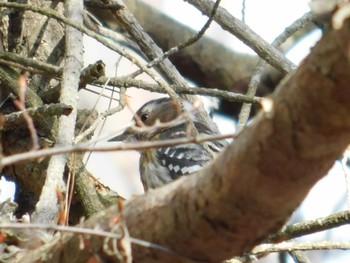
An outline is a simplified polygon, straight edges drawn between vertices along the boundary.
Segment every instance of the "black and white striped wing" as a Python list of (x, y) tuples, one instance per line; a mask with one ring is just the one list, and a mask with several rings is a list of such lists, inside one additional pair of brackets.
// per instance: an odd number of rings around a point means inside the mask
[[(170, 173), (170, 176), (174, 179), (178, 177), (183, 175), (187, 175), (195, 172), (199, 170), (213, 158), (213, 153), (215, 154), (221, 151), (225, 146), (224, 141), (214, 141), (212, 142), (205, 142), (202, 144), (184, 144), (161, 148), (157, 149), (157, 156), (162, 165), (168, 169)], [(161, 134), (160, 139), (171, 139), (182, 138), (186, 137), (186, 129), (183, 124), (178, 126), (173, 127)], [(210, 130), (205, 126), (195, 121), (194, 123), (198, 131), (205, 134), (210, 134)]]
[(203, 145), (199, 144), (183, 144), (185, 145), (180, 145), (168, 147), (160, 148), (157, 151), (158, 157), (160, 161), (169, 171), (172, 178), (175, 179), (180, 176), (190, 174), (195, 172), (201, 169), (204, 165), (210, 161), (212, 157), (207, 151)]

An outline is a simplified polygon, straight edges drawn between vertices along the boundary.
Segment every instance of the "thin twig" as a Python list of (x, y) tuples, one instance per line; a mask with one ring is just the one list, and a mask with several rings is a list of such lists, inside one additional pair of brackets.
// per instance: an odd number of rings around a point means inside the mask
[[(202, 38), (214, 19), (214, 17), (221, 1), (222, 0), (217, 0), (215, 3), (211, 12), (209, 18), (202, 28), (201, 27), (200, 31), (184, 42), (176, 46), (171, 48), (167, 51), (163, 53), (163, 55), (159, 57), (154, 59), (149, 64), (148, 62), (147, 67), (153, 67), (158, 64), (165, 59), (174, 54), (189, 46), (193, 44)], [(139, 70), (129, 75), (128, 77), (133, 78), (134, 78), (143, 72)]]
[(326, 230), (348, 224), (350, 223), (350, 211), (348, 210), (346, 211), (342, 211), (323, 218), (319, 218), (317, 219), (286, 226), (281, 230), (275, 234), (271, 235), (267, 240), (267, 242), (282, 241), (291, 239)]
[(238, 134), (227, 134), (225, 135), (199, 135), (194, 137), (188, 138), (180, 138), (173, 140), (149, 141), (140, 142), (136, 143), (120, 143), (116, 144), (112, 143), (108, 143), (107, 145), (99, 146), (95, 146), (88, 143), (79, 144), (72, 146), (61, 146), (48, 149), (43, 149), (31, 152), (28, 152), (17, 154), (2, 158), (0, 161), (0, 168), (9, 165), (20, 162), (51, 156), (61, 154), (66, 154), (76, 152), (88, 152), (86, 151), (101, 152), (121, 151), (130, 150), (137, 150), (139, 151), (151, 148), (158, 148), (177, 145), (182, 144), (196, 143), (200, 143), (208, 141), (212, 141), (235, 138)]
[(348, 209), (350, 209), (350, 172), (349, 167), (347, 164), (350, 159), (350, 151), (349, 146), (347, 150), (346, 149), (341, 160), (341, 163), (342, 167), (345, 177), (346, 186), (347, 202)]
[(242, 17), (241, 19), (243, 23), (245, 23), (246, 13), (246, 1), (244, 0), (242, 0), (242, 4), (241, 13)]
[[(158, 57), (163, 54), (162, 50), (156, 45), (152, 39), (143, 29), (136, 19), (122, 2), (122, 1), (117, 0), (115, 1), (104, 1), (110, 3), (118, 3), (124, 8), (111, 9), (113, 15), (117, 18), (120, 23), (134, 40), (149, 59), (153, 59)], [(159, 68), (164, 78), (165, 78), (171, 82), (175, 82), (175, 81), (180, 79), (183, 85), (187, 85), (186, 81), (184, 80), (174, 67), (169, 60), (166, 59), (159, 64)], [(163, 81), (159, 79), (154, 79), (169, 95), (172, 98), (176, 101), (180, 101), (177, 93), (173, 91), (169, 85)], [(142, 70), (148, 67), (143, 67)]]
[(341, 242), (337, 241), (330, 241), (308, 242), (293, 242), (287, 241), (289, 242), (283, 242), (276, 244), (262, 244), (257, 246), (253, 249), (252, 254), (256, 255), (285, 251), (290, 251), (299, 250), (303, 251), (310, 250), (332, 250), (336, 249), (345, 250), (349, 250), (350, 248), (350, 242), (342, 241)]
[[(111, 108), (111, 104), (114, 99), (113, 100), (113, 95), (115, 91), (113, 87), (111, 96), (109, 97), (109, 101), (108, 110), (99, 115), (97, 119), (95, 121), (87, 130), (82, 133), (79, 132), (79, 135), (74, 139), (73, 143), (75, 144), (79, 142), (84, 138), (90, 134), (95, 131), (95, 130), (102, 121), (102, 125), (100, 131), (102, 131), (103, 127), (108, 116), (110, 116), (124, 109), (124, 97), (125, 89), (123, 88), (121, 89), (119, 102), (119, 106), (115, 108)], [(103, 91), (108, 88), (107, 87), (110, 81), (110, 78), (107, 78), (106, 82), (104, 83), (103, 88), (99, 94), (99, 96), (93, 108), (95, 108), (101, 96), (103, 96)], [(117, 72), (118, 66), (122, 58), (121, 56), (120, 56), (116, 64), (116, 70), (115, 77), (117, 77)], [(86, 158), (85, 164), (87, 163), (90, 157), (90, 155)], [(86, 125), (84, 124), (83, 128)]]
[[(161, 49), (145, 31), (133, 15), (127, 8), (120, 0), (105, 0), (104, 3), (119, 3), (124, 7), (112, 12), (118, 20), (123, 27), (135, 41), (139, 46), (140, 48), (149, 59), (152, 60), (158, 57), (162, 56), (163, 52)], [(188, 87), (188, 83), (187, 82), (170, 61), (168, 58), (159, 63), (157, 67), (163, 76), (169, 83), (174, 84), (179, 86)], [(202, 107), (198, 113), (198, 117), (200, 121), (207, 125), (214, 131), (218, 131), (218, 128)], [(167, 92), (171, 98), (175, 99), (176, 102), (180, 105), (182, 105), (179, 95), (172, 89), (167, 85), (161, 85)], [(193, 102), (197, 99), (192, 96), (181, 96), (191, 102)], [(193, 131), (196, 131), (196, 129), (192, 123)]]
[(24, 75), (20, 75), (18, 81), (18, 95), (19, 99), (18, 100), (14, 100), (14, 103), (18, 109), (22, 111), (22, 115), (27, 125), (31, 138), (32, 142), (32, 146), (31, 151), (36, 150), (40, 148), (38, 135), (32, 118), (31, 117), (27, 112), (25, 104), (25, 99), (27, 91), (28, 90), (26, 77)]
[[(176, 93), (194, 95), (205, 95), (212, 96), (228, 100), (234, 102), (260, 103), (261, 98), (257, 97), (251, 97), (246, 95), (227, 91), (218, 89), (214, 89), (203, 87), (194, 87), (186, 88), (182, 86), (176, 85), (170, 85), (171, 87)], [(106, 84), (108, 77), (101, 77), (98, 79), (93, 81), (93, 83), (88, 82), (87, 84), (107, 85), (127, 88), (132, 87), (141, 88), (149, 91), (161, 93), (165, 93), (164, 89), (160, 85), (156, 84), (152, 84), (145, 81), (125, 77), (115, 78), (110, 78), (110, 81)], [(27, 66), (50, 74), (57, 77), (62, 77), (62, 68), (43, 62), (38, 62), (35, 60), (28, 58), (24, 58), (15, 54), (8, 52), (1, 52), (0, 55), (1, 56), (16, 63), (21, 63)], [(86, 87), (82, 88), (86, 90), (98, 94), (100, 94)], [(102, 94), (103, 98), (107, 96)]]
[[(307, 22), (311, 20), (313, 16), (310, 11), (299, 18), (295, 21), (288, 27), (270, 44), (274, 47), (280, 46), (284, 42), (293, 34), (298, 30), (305, 26)], [(262, 75), (263, 77), (263, 72), (267, 64), (265, 60), (260, 59), (260, 60), (254, 71), (253, 75), (248, 86), (248, 90), (246, 94), (248, 96), (255, 96), (257, 89), (258, 85), (260, 82)], [(237, 129), (241, 131), (246, 124), (249, 118), (251, 110), (251, 104), (244, 103), (242, 107), (241, 111), (239, 115)]]
[(101, 35), (116, 42), (129, 49), (134, 51), (135, 52), (140, 54), (141, 53), (137, 45), (128, 38), (128, 36), (124, 35), (123, 32), (116, 31), (106, 27), (104, 23), (103, 25), (92, 13), (87, 10), (86, 11), (84, 18), (84, 23), (87, 27), (88, 28), (96, 33)]
[[(180, 85), (170, 85), (173, 90), (177, 93), (181, 94), (198, 95), (206, 95), (221, 98), (229, 101), (236, 102), (243, 102), (259, 104), (263, 98), (257, 97), (252, 97), (242, 94), (221, 90), (217, 89), (213, 89), (204, 87), (192, 87), (188, 88)], [(111, 78), (108, 84), (112, 86), (130, 88), (130, 87), (141, 88), (148, 91), (162, 93), (166, 93), (166, 91), (160, 86), (156, 84), (152, 84), (141, 80), (129, 78), (122, 77), (120, 78)], [(95, 81), (94, 80), (94, 84), (103, 85), (106, 81), (108, 77), (102, 77)]]

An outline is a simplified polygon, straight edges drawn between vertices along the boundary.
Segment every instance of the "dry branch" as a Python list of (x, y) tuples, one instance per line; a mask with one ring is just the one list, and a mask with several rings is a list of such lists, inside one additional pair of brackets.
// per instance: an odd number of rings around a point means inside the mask
[[(72, 110), (72, 107), (64, 104), (52, 104), (48, 105), (44, 105), (36, 108), (31, 108), (25, 109), (29, 116), (30, 116), (35, 120), (39, 120), (50, 116), (54, 116), (69, 115)], [(23, 123), (23, 113), (24, 112), (20, 111), (18, 112), (14, 112), (10, 114), (4, 116), (4, 125), (3, 129), (4, 131), (11, 130), (18, 128), (19, 125)]]

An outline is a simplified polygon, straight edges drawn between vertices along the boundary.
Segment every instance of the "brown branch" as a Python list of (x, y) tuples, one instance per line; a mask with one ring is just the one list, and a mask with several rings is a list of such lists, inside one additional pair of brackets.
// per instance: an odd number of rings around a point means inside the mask
[[(6, 95), (11, 94), (13, 94), (16, 99), (19, 95), (17, 83), (18, 77), (19, 79), (19, 74), (11, 68), (4, 65), (0, 67), (0, 78)], [(30, 107), (36, 107), (42, 105), (43, 103), (40, 97), (29, 87), (28, 88), (26, 92), (25, 105), (25, 106), (29, 108)]]
[[(72, 209), (71, 213), (72, 217), (70, 218), (71, 222), (79, 222), (82, 216), (88, 217), (92, 215), (105, 209), (111, 205), (114, 204), (117, 198), (121, 198), (118, 194), (112, 191), (108, 188), (100, 184), (86, 168), (85, 165), (80, 158), (75, 158), (74, 162), (69, 162), (69, 166), (70, 170), (75, 171), (75, 175), (74, 194), (76, 198), (74, 204), (71, 205)], [(78, 204), (83, 212), (78, 213), (76, 207)]]
[[(349, 72), (350, 68), (348, 45), (350, 41), (349, 23), (343, 30), (328, 32), (297, 71), (283, 82), (281, 86), (272, 97), (273, 103), (272, 111), (261, 113), (255, 121), (212, 163), (196, 175), (181, 179), (164, 187), (133, 199), (126, 203), (120, 216), (120, 207), (114, 206), (98, 215), (93, 216), (85, 225), (90, 228), (97, 227), (114, 233), (121, 217), (126, 224), (131, 237), (166, 248), (165, 251), (153, 246), (143, 247), (133, 246), (133, 261), (138, 262), (179, 262), (194, 261), (219, 262), (225, 259), (248, 252), (271, 233), (279, 229), (315, 183), (326, 173), (350, 141), (350, 109), (348, 84), (350, 80)], [(52, 246), (43, 246), (50, 251), (48, 258), (40, 258), (43, 247), (37, 248), (38, 260), (52, 262), (56, 260), (74, 262), (75, 259), (84, 262), (97, 254), (117, 261), (116, 254), (108, 255), (103, 246), (104, 238), (96, 239), (80, 235), (60, 239)], [(33, 254), (22, 249), (24, 259), (29, 259)], [(73, 258), (72, 248), (76, 248), (80, 245), (79, 249), (74, 249), (74, 255), (82, 256)], [(71, 150), (82, 151), (82, 148), (77, 147)]]
[[(258, 104), (261, 102), (262, 98), (256, 97), (252, 97), (242, 94), (226, 91), (219, 89), (212, 89), (204, 87), (191, 87), (189, 88), (181, 86), (175, 85), (169, 85), (173, 90), (180, 94), (201, 95), (205, 95), (222, 98), (222, 99), (234, 102), (244, 102)], [(141, 88), (152, 92), (165, 93), (167, 92), (160, 86), (156, 84), (151, 84), (145, 81), (141, 80), (123, 77), (119, 78), (112, 78), (102, 77), (95, 81), (94, 80), (94, 84), (103, 85), (108, 85), (118, 87), (123, 87), (128, 88), (132, 87), (137, 88)]]
[(52, 65), (48, 63), (42, 62), (34, 59), (26, 58), (20, 55), (11, 52), (7, 52), (3, 51), (4, 52), (0, 52), (0, 58), (4, 60), (5, 61), (11, 61), (23, 66), (33, 68), (41, 71), (46, 73), (44, 74), (49, 74), (53, 76), (61, 76), (62, 72), (62, 68)]
[[(50, 116), (54, 116), (69, 115), (72, 110), (72, 107), (64, 104), (51, 104), (49, 105), (45, 105), (35, 108), (27, 108), (26, 111), (28, 115), (32, 117), (34, 121), (38, 121), (42, 119), (46, 118)], [(21, 112), (15, 112), (4, 116), (4, 123), (3, 130), (6, 131), (14, 129), (19, 125), (23, 123), (23, 112), (19, 111)]]
[(26, 124), (28, 130), (30, 134), (32, 143), (32, 147), (31, 150), (35, 150), (39, 149), (39, 140), (35, 126), (33, 120), (29, 114), (27, 113), (25, 105), (25, 99), (28, 88), (27, 83), (26, 77), (24, 75), (20, 75), (18, 81), (18, 99), (14, 100), (13, 101), (15, 105), (18, 109), (22, 111), (22, 115)]
[(98, 79), (99, 77), (104, 76), (105, 76), (105, 63), (104, 65), (103, 61), (100, 60), (92, 64), (91, 64), (86, 67), (81, 71), (80, 78), (79, 88), (81, 88), (94, 81)]

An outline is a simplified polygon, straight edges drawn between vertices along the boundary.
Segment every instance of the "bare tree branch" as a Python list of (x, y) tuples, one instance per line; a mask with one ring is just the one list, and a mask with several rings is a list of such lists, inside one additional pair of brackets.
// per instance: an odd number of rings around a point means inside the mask
[(270, 236), (267, 240), (267, 242), (282, 241), (291, 239), (326, 230), (348, 224), (350, 223), (350, 211), (342, 211), (323, 218), (319, 218), (317, 219), (286, 226), (278, 232)]
[[(79, 31), (70, 27), (66, 27), (66, 46), (65, 65), (62, 78), (62, 87), (60, 99), (60, 103), (65, 103), (73, 107), (72, 113), (67, 117), (61, 115), (59, 122), (59, 128), (56, 145), (70, 145), (74, 137), (75, 125), (77, 114), (78, 89), (80, 78), (80, 74), (83, 64), (83, 34)], [(58, 222), (58, 202), (57, 191), (62, 192), (66, 192), (65, 184), (63, 179), (67, 158), (67, 154), (62, 155), (57, 155), (52, 157), (48, 165), (47, 174), (40, 198), (36, 206), (36, 210), (33, 214), (33, 219), (35, 222), (50, 223)], [(83, 24), (83, 5), (81, 1), (70, 0), (65, 2), (66, 15), (70, 20), (79, 25)]]
[[(72, 110), (72, 107), (67, 105), (58, 103), (59, 104), (55, 104), (45, 105), (35, 108), (27, 108), (26, 110), (29, 116), (30, 116), (35, 120), (40, 120), (38, 119), (46, 118), (50, 116), (54, 116), (69, 115)], [(19, 112), (15, 112), (4, 116), (4, 125), (3, 130), (12, 130), (19, 126), (23, 121), (23, 113), (24, 112), (20, 111)]]
[[(284, 42), (292, 35), (301, 28), (307, 24), (307, 22), (311, 20), (313, 16), (310, 11), (301, 17), (296, 20), (281, 33), (272, 43), (272, 47), (278, 47)], [(257, 89), (262, 77), (264, 69), (268, 63), (260, 58), (260, 60), (249, 83), (247, 93), (248, 96), (255, 96)], [(240, 112), (238, 122), (238, 130), (242, 129), (247, 123), (250, 116), (251, 110), (251, 104), (244, 103)]]
[[(264, 244), (257, 247), (253, 250), (253, 253), (257, 255), (262, 254), (275, 252), (301, 250), (299, 251), (314, 250), (330, 250), (334, 249), (349, 250), (350, 248), (350, 242), (342, 241), (344, 242), (330, 241), (321, 241), (319, 242), (284, 242), (276, 244)], [(310, 262), (308, 261), (303, 261), (306, 262)]]

